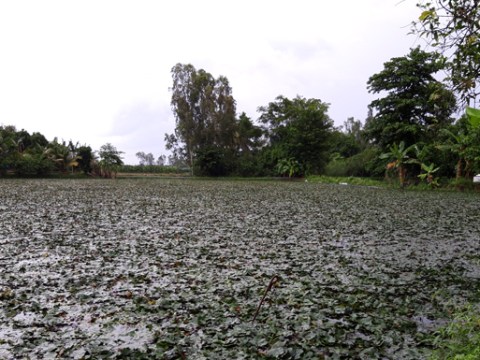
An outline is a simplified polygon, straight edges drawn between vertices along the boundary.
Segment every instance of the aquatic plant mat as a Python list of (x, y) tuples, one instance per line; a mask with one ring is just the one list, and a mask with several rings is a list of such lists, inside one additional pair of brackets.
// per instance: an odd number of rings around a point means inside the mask
[(54, 358), (91, 359), (107, 358), (164, 359), (249, 359), (253, 358), (316, 359), (423, 359), (431, 352), (433, 332), (447, 321), (451, 309), (466, 302), (478, 302), (480, 270), (480, 198), (477, 194), (418, 192), (297, 182), (130, 179), (108, 180), (87, 179), (83, 180), (0, 180), (0, 358), (50, 359)]

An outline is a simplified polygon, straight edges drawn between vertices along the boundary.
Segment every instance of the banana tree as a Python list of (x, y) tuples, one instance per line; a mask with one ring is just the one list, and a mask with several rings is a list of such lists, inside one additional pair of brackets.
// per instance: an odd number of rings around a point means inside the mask
[(275, 168), (276, 171), (279, 175), (284, 176), (288, 175), (289, 179), (295, 176), (300, 176), (302, 173), (302, 167), (300, 163), (296, 160), (293, 158), (284, 159), (286, 158), (279, 160)]
[(441, 150), (446, 150), (450, 151), (457, 156), (457, 162), (455, 167), (456, 181), (463, 177), (464, 169), (468, 167), (467, 150), (469, 146), (470, 142), (470, 137), (468, 133), (461, 131), (456, 134), (451, 131), (447, 129), (442, 129), (442, 133), (448, 136), (448, 142), (437, 147)]
[(466, 112), (467, 123), (466, 128), (464, 128), (455, 133), (447, 129), (442, 129), (442, 133), (448, 137), (447, 142), (436, 147), (442, 150), (446, 150), (451, 152), (457, 156), (457, 161), (455, 169), (457, 183), (463, 176), (469, 177), (472, 167), (472, 163), (480, 160), (480, 149), (478, 141), (480, 130), (480, 110), (475, 108), (467, 107), (465, 112)]
[(405, 144), (403, 140), (400, 144), (395, 143), (389, 147), (389, 151), (380, 155), (380, 159), (388, 159), (393, 160), (387, 164), (387, 170), (392, 168), (396, 170), (398, 174), (400, 185), (402, 188), (405, 184), (406, 174), (406, 169), (405, 165), (409, 162), (410, 159), (408, 155), (412, 148), (412, 146), (405, 148)]
[(438, 182), (438, 178), (434, 177), (434, 173), (435, 173), (441, 168), (435, 166), (434, 162), (429, 165), (427, 165), (423, 163), (419, 164), (421, 165), (422, 173), (417, 176), (422, 180), (426, 181), (428, 185), (432, 188), (437, 187), (439, 186)]
[(420, 147), (416, 144), (412, 146), (415, 153), (415, 157), (406, 162), (414, 164), (420, 166), (421, 173), (418, 176), (421, 180), (426, 181), (429, 186), (433, 188), (438, 186), (438, 178), (434, 177), (434, 173), (436, 173), (441, 167), (435, 167), (434, 163), (427, 164), (425, 161), (428, 157), (429, 147), (427, 146)]

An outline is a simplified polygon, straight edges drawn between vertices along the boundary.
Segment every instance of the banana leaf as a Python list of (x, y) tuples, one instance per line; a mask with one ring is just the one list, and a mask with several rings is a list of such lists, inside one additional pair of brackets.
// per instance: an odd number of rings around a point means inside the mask
[(466, 108), (466, 112), (470, 125), (474, 128), (476, 128), (480, 126), (480, 110), (475, 108), (468, 107)]

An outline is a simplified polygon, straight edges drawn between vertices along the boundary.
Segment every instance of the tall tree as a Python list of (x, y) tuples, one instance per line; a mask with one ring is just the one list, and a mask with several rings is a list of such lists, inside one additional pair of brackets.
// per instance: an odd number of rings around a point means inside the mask
[(298, 96), (294, 99), (278, 96), (275, 102), (271, 102), (267, 106), (258, 108), (261, 114), (260, 120), (264, 125), (265, 133), (268, 139), (270, 148), (276, 165), (281, 161), (285, 163), (299, 164), (305, 172), (320, 173), (328, 160), (328, 142), (333, 126), (333, 122), (327, 114), (329, 105), (318, 99), (308, 99)]
[(375, 100), (369, 106), (377, 112), (367, 122), (365, 126), (365, 134), (368, 139), (379, 145), (383, 150), (387, 150), (394, 143), (405, 142), (407, 147), (419, 142), (429, 142), (438, 135), (439, 130), (452, 123), (451, 115), (455, 109), (456, 102), (453, 94), (442, 83), (435, 79), (434, 75), (444, 67), (445, 61), (443, 57), (436, 53), (429, 53), (417, 48), (411, 50), (407, 56), (394, 58), (384, 64), (384, 69), (368, 79), (368, 91), (375, 94), (387, 94), (383, 97)]
[(414, 22), (412, 28), (413, 32), (427, 39), (432, 47), (437, 48), (443, 53), (448, 54), (451, 58), (447, 65), (449, 72), (449, 77), (454, 89), (460, 96), (464, 103), (474, 102), (480, 91), (480, 0), (421, 0), (417, 5), (422, 11), (418, 21)]
[(175, 147), (180, 142), (184, 144), (180, 151), (176, 155), (183, 154), (187, 157), (189, 164), (193, 166), (195, 154), (207, 148), (218, 148), (224, 150), (234, 146), (236, 119), (236, 106), (227, 77), (220, 76), (217, 80), (209, 73), (202, 69), (198, 70), (191, 64), (176, 64), (171, 71), (173, 80), (171, 105), (176, 119), (175, 135), (166, 135), (167, 147)]

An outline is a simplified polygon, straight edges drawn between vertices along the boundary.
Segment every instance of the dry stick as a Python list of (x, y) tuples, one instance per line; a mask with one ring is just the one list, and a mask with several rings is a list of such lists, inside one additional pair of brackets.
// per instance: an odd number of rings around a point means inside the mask
[(258, 306), (255, 314), (252, 321), (252, 325), (254, 323), (259, 313), (260, 309), (263, 304), (268, 293), (279, 279), (280, 278), (276, 275), (272, 277), (269, 284), (266, 289), (264, 294)]

